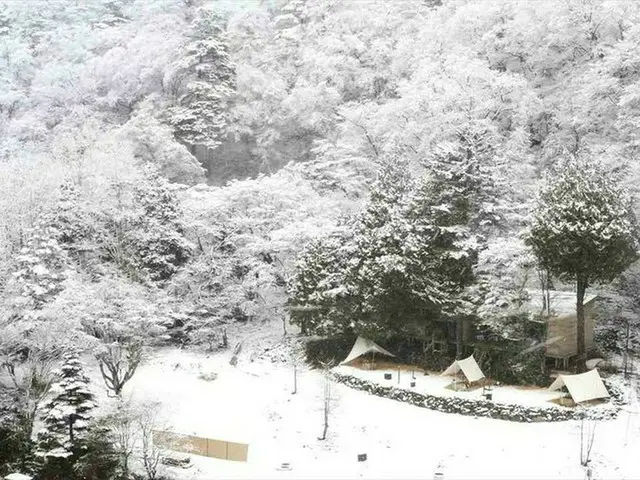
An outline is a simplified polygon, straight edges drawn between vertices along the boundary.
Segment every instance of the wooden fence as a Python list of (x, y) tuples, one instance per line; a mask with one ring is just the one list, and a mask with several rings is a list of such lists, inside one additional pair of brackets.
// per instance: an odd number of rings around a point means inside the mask
[(181, 452), (234, 461), (247, 462), (249, 444), (238, 443), (206, 438), (163, 431), (154, 431), (153, 436), (154, 443), (159, 447)]

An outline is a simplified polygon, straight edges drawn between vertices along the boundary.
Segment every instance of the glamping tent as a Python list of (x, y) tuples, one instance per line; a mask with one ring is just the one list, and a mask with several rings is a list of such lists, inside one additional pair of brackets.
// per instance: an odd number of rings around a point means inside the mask
[(349, 354), (339, 365), (345, 365), (350, 363), (362, 356), (369, 353), (379, 353), (387, 356), (394, 357), (396, 356), (384, 349), (372, 341), (359, 336), (356, 340)]
[(571, 397), (576, 404), (592, 400), (608, 398), (609, 394), (597, 370), (598, 369), (594, 369), (581, 374), (571, 375), (559, 375), (549, 388), (549, 390), (558, 390), (563, 387), (566, 387)]
[(486, 378), (472, 355), (464, 359), (454, 361), (441, 375), (444, 376), (454, 376), (461, 372), (464, 376), (467, 384), (472, 384)]

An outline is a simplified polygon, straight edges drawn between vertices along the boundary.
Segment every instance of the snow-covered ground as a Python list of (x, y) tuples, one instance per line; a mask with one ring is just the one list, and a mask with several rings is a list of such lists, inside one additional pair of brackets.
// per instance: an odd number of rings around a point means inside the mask
[[(400, 372), (400, 379), (398, 383), (398, 372), (391, 369), (385, 370), (365, 370), (348, 366), (340, 366), (335, 369), (336, 372), (374, 382), (384, 386), (392, 386), (409, 390), (419, 393), (447, 397), (454, 396), (467, 399), (482, 399), (483, 388), (477, 388), (466, 391), (456, 391), (449, 388), (454, 379), (448, 376), (444, 377), (432, 372), (425, 376), (422, 371), (414, 372), (414, 378), (412, 378), (412, 372), (404, 370)], [(499, 403), (543, 407), (560, 407), (550, 401), (562, 397), (561, 392), (540, 388), (518, 387), (501, 385), (492, 387), (492, 401)], [(384, 380), (384, 373), (392, 373), (391, 380)], [(409, 385), (412, 380), (416, 382), (415, 388)]]
[[(273, 360), (283, 355), (283, 349), (255, 341), (253, 352), (247, 352), (235, 368), (229, 364), (230, 353), (211, 355), (169, 348), (154, 351), (152, 356), (138, 371), (126, 389), (126, 394), (142, 402), (160, 401), (165, 428), (178, 432), (249, 444), (249, 460), (244, 463), (192, 456), (194, 466), (188, 469), (171, 469), (171, 478), (188, 479), (238, 478), (431, 478), (438, 469), (448, 478), (584, 478), (584, 472), (579, 463), (580, 422), (567, 422), (526, 424), (440, 413), (373, 396), (336, 384), (331, 385), (332, 402), (328, 438), (321, 442), (324, 378), (320, 372), (305, 370), (298, 373), (298, 392), (293, 396), (293, 367)], [(592, 455), (594, 478), (621, 479), (640, 478), (640, 465), (633, 456), (640, 446), (640, 418), (635, 414), (622, 413), (617, 420), (598, 423)], [(291, 464), (290, 472), (276, 469), (283, 461)], [(367, 462), (357, 462), (358, 453), (368, 453)], [(215, 374), (215, 380), (205, 380)]]

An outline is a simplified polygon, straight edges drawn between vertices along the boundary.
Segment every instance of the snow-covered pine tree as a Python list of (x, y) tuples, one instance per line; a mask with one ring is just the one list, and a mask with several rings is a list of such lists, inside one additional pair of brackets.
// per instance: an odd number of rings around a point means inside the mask
[(402, 157), (394, 156), (383, 161), (379, 168), (376, 180), (371, 187), (368, 204), (359, 219), (359, 230), (369, 230), (381, 227), (387, 224), (401, 209), (409, 192), (411, 192), (414, 184), (409, 168), (408, 162)]
[(432, 201), (438, 208), (442, 221), (452, 225), (466, 225), (475, 232), (486, 230), (491, 226), (497, 225), (502, 220), (497, 203), (501, 197), (496, 190), (493, 163), (494, 152), (484, 133), (471, 126), (458, 130), (453, 141), (440, 144), (425, 162), (427, 169)]
[(427, 174), (419, 183), (408, 202), (405, 214), (410, 225), (410, 237), (415, 241), (407, 243), (409, 258), (413, 259), (414, 268), (427, 270), (442, 292), (441, 302), (433, 314), (456, 322), (457, 338), (457, 356), (463, 355), (462, 319), (474, 313), (476, 304), (482, 303), (482, 299), (478, 297), (482, 290), (473, 287), (479, 282), (475, 271), (479, 254), (487, 234), (500, 223), (501, 219), (496, 203), (494, 175), (490, 168), (493, 153), (482, 132), (470, 127), (457, 132), (453, 142), (441, 144), (426, 161)]
[(134, 200), (139, 210), (139, 214), (131, 221), (132, 229), (127, 233), (128, 247), (130, 253), (132, 266), (139, 272), (143, 272), (153, 280), (166, 280), (174, 274), (179, 266), (184, 264), (190, 256), (192, 247), (185, 237), (177, 198), (171, 190), (167, 181), (160, 175), (155, 167), (148, 165), (145, 171), (147, 177), (145, 182), (136, 186), (134, 193)]
[(351, 320), (348, 305), (350, 296), (344, 278), (351, 248), (350, 237), (338, 233), (315, 239), (306, 246), (296, 263), (294, 275), (288, 286), (288, 304), (291, 308), (292, 323), (300, 325), (303, 334), (326, 334), (343, 331)]
[(571, 156), (561, 160), (557, 166), (549, 175), (540, 193), (537, 206), (534, 212), (527, 240), (540, 265), (562, 280), (576, 284), (577, 342), (577, 373), (586, 371), (584, 298), (587, 288), (594, 284), (613, 280), (638, 258), (639, 236), (638, 224), (632, 209), (631, 200), (626, 191), (619, 186), (617, 179), (593, 158)]
[(441, 300), (441, 291), (426, 263), (421, 263), (413, 254), (423, 248), (419, 243), (424, 239), (413, 236), (410, 223), (405, 215), (408, 198), (412, 192), (413, 182), (406, 160), (393, 157), (383, 164), (376, 182), (372, 187), (369, 203), (361, 215), (355, 230), (354, 251), (348, 265), (346, 276), (346, 285), (352, 298), (353, 310), (352, 314), (356, 329), (373, 335), (380, 334), (415, 332), (415, 327), (424, 323)]
[(72, 351), (65, 354), (62, 365), (58, 372), (59, 380), (51, 386), (55, 396), (43, 406), (44, 417), (43, 421), (44, 425), (42, 430), (38, 433), (38, 446), (40, 454), (44, 459), (43, 471), (52, 478), (74, 478), (73, 473), (74, 466), (87, 449), (85, 442), (89, 429), (89, 423), (92, 417), (92, 412), (95, 407), (94, 396), (89, 387), (89, 380), (84, 372), (83, 365), (76, 352)]
[(19, 287), (21, 295), (31, 300), (37, 310), (63, 290), (64, 270), (64, 253), (58, 241), (59, 234), (58, 230), (39, 221), (35, 227), (27, 232), (25, 243), (16, 257), (16, 263), (13, 275)]
[(409, 226), (409, 240), (405, 247), (408, 266), (417, 278), (428, 276), (438, 286), (439, 292), (438, 301), (429, 313), (432, 320), (439, 319), (459, 320), (470, 313), (468, 303), (463, 297), (466, 288), (475, 281), (474, 266), (477, 260), (477, 240), (468, 227), (468, 215), (466, 203), (458, 203), (456, 197), (451, 195), (448, 186), (439, 184), (437, 179), (424, 179), (412, 195), (405, 213)]
[(178, 202), (167, 181), (159, 172), (155, 166), (148, 164), (144, 170), (146, 182), (136, 185), (134, 196), (136, 204), (142, 209), (142, 215), (146, 217), (151, 217), (163, 224), (174, 224), (179, 231), (183, 228), (179, 226), (180, 214)]
[(221, 18), (213, 11), (201, 7), (196, 14), (193, 36), (182, 52), (173, 79), (175, 103), (168, 111), (168, 121), (174, 128), (175, 136), (193, 148), (198, 145), (214, 148), (219, 145), (228, 121), (226, 105), (235, 88), (235, 69), (230, 57)]
[(444, 294), (436, 315), (456, 321), (458, 336), (458, 355), (462, 355), (461, 319), (471, 313), (471, 306), (465, 295), (466, 289), (476, 281), (474, 268), (477, 261), (480, 238), (476, 233), (487, 221), (482, 201), (491, 182), (488, 174), (483, 172), (482, 161), (489, 155), (489, 149), (482, 141), (482, 135), (473, 135), (467, 132), (459, 132), (454, 142), (442, 145), (436, 149), (427, 161), (427, 173), (413, 193), (407, 207), (406, 215), (411, 225), (411, 235), (417, 240), (411, 245), (414, 249), (412, 256), (417, 264), (429, 270)]
[(57, 230), (58, 235), (57, 240), (64, 248), (73, 248), (79, 242), (87, 238), (90, 233), (91, 227), (90, 221), (87, 217), (82, 206), (82, 202), (77, 186), (71, 181), (66, 181), (60, 187), (60, 196), (57, 203), (50, 212), (45, 215), (45, 222)]

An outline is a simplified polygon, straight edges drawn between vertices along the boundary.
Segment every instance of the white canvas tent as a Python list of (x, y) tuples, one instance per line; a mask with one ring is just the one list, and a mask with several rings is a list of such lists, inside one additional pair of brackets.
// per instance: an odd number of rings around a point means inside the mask
[(19, 473), (12, 473), (3, 478), (6, 480), (32, 480), (33, 477)]
[(462, 372), (469, 383), (472, 383), (486, 378), (472, 355), (464, 359), (456, 360), (441, 374), (442, 376), (455, 375)]
[(359, 336), (356, 340), (349, 354), (340, 364), (342, 365), (347, 364), (359, 357), (368, 353), (378, 353), (392, 357), (396, 356), (384, 349), (372, 341)]
[(565, 385), (575, 404), (591, 400), (600, 399), (609, 397), (608, 392), (597, 370), (593, 369), (581, 374), (571, 375), (559, 375), (549, 388), (549, 390), (558, 390)]

